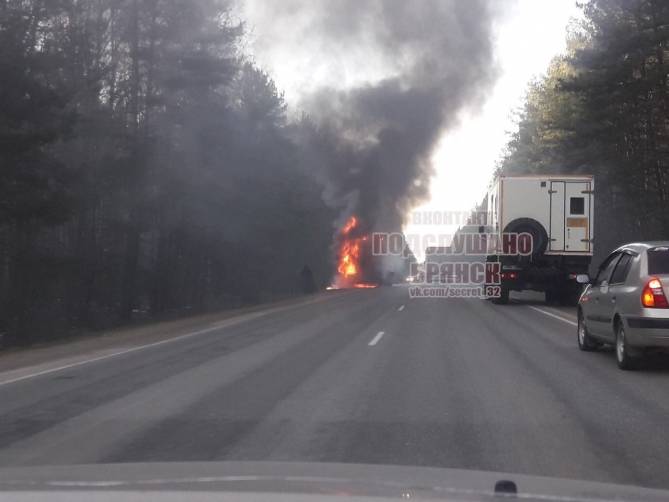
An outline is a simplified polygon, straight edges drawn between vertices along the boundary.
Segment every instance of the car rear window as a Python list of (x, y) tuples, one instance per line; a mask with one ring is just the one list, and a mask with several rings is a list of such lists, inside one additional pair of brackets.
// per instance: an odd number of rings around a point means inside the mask
[(648, 251), (648, 266), (649, 274), (669, 274), (669, 247), (658, 247), (660, 248), (655, 248)]

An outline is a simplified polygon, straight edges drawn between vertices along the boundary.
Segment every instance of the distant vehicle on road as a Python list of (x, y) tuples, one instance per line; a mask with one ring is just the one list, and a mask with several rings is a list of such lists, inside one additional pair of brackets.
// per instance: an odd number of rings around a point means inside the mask
[(578, 274), (587, 273), (593, 255), (594, 215), (594, 177), (587, 175), (572, 176), (558, 175), (539, 175), (535, 176), (501, 176), (494, 181), (484, 202), (486, 217), (486, 228), (499, 236), (506, 234), (531, 234), (533, 244), (530, 256), (489, 256), (487, 261), (498, 261), (502, 263), (501, 296), (493, 301), (507, 304), (510, 291), (534, 290), (545, 292), (547, 302), (576, 305), (582, 288), (575, 281)]
[(644, 242), (628, 244), (617, 249), (607, 257), (599, 267), (596, 277), (592, 280), (586, 275), (579, 275), (578, 282), (588, 284), (579, 301), (578, 310), (578, 345), (581, 350), (593, 351), (603, 344), (614, 344), (617, 363), (621, 369), (634, 369), (645, 352), (654, 349), (669, 350), (669, 241), (657, 242)]

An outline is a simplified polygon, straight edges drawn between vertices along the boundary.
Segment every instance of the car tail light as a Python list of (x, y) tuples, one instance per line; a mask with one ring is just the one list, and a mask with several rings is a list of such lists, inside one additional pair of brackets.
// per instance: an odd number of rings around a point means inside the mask
[(669, 303), (664, 293), (661, 281), (657, 278), (651, 278), (643, 289), (641, 301), (643, 306), (647, 308), (669, 308)]

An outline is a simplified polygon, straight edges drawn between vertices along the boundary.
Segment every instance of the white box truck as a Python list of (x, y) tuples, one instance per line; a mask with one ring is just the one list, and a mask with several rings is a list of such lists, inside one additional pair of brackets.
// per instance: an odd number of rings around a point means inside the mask
[(567, 304), (576, 303), (581, 289), (575, 280), (578, 274), (587, 273), (593, 255), (594, 217), (594, 177), (587, 175), (530, 175), (524, 176), (500, 176), (493, 182), (487, 195), (485, 211), (487, 231), (501, 237), (505, 233), (515, 234), (528, 233), (532, 235), (533, 246), (530, 256), (488, 256), (488, 261), (498, 261), (502, 263), (502, 293), (497, 303), (508, 303), (509, 291), (533, 290), (546, 292), (546, 301)]

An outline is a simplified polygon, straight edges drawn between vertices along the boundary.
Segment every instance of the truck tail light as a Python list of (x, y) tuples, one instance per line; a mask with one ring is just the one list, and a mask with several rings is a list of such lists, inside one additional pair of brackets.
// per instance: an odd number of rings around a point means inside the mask
[(518, 278), (518, 274), (515, 272), (502, 272), (501, 277), (503, 279), (507, 279), (514, 280)]
[(647, 283), (643, 290), (641, 299), (643, 307), (650, 308), (669, 308), (669, 303), (663, 291), (663, 287), (661, 281), (657, 278), (651, 278)]

